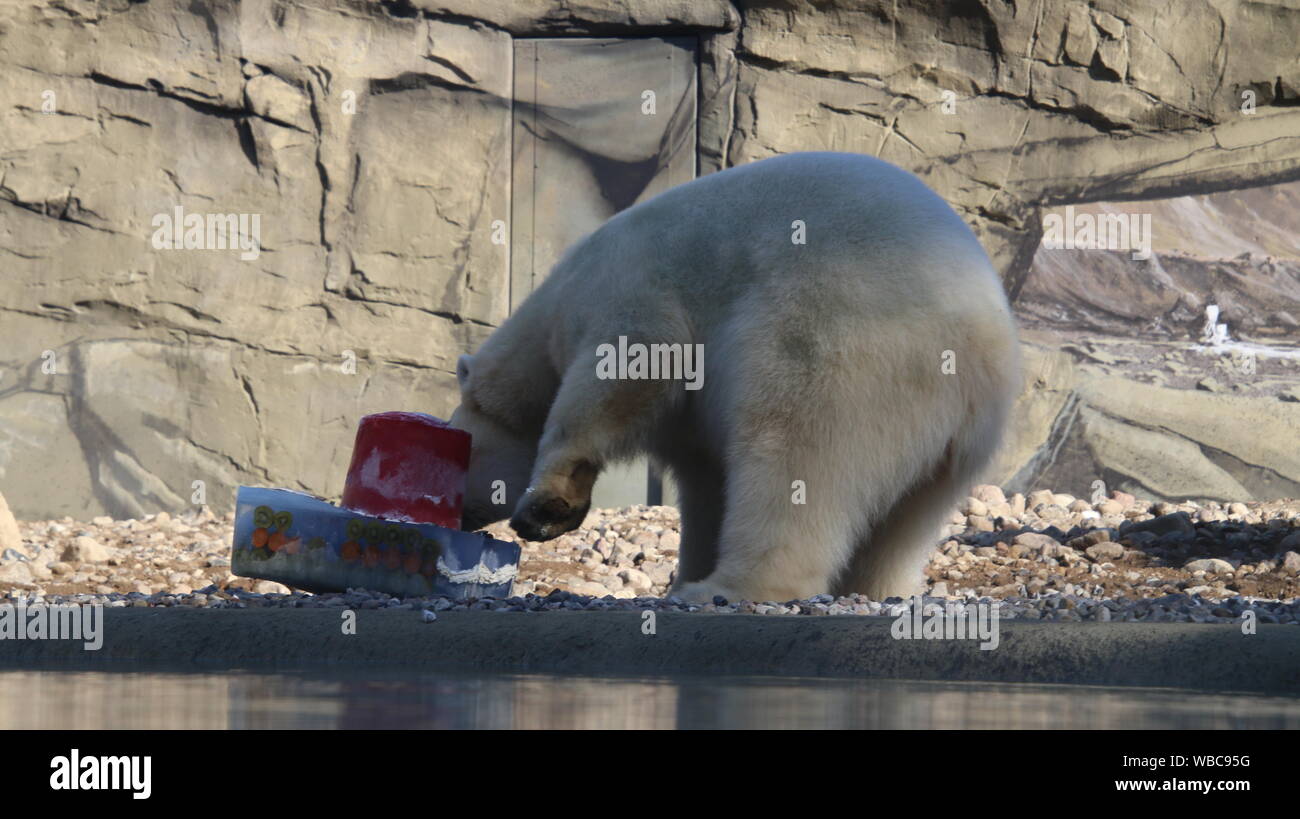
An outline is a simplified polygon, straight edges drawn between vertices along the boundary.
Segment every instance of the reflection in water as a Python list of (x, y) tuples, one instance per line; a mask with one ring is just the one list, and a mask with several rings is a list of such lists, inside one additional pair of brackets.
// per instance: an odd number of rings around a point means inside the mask
[(716, 677), (701, 675), (662, 677), (591, 677), (346, 671), (320, 672), (155, 673), (42, 671), (0, 671), (0, 729), (283, 728), (567, 729), (714, 728), (962, 728), (988, 729), (1093, 728), (1171, 728), (1300, 729), (1300, 699), (1242, 694), (1212, 694), (1163, 689), (793, 678)]

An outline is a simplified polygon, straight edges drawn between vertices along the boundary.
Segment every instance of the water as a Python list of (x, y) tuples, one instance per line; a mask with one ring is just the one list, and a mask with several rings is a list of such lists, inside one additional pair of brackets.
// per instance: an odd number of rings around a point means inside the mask
[(419, 728), (424, 729), (658, 729), (684, 728), (1025, 729), (1059, 728), (1128, 729), (1300, 729), (1300, 699), (1242, 694), (1200, 693), (1171, 689), (796, 678), (717, 677), (704, 675), (661, 677), (584, 677), (536, 674), (418, 673), (329, 670), (324, 672), (155, 673), (79, 671), (0, 671), (0, 730), (21, 729)]

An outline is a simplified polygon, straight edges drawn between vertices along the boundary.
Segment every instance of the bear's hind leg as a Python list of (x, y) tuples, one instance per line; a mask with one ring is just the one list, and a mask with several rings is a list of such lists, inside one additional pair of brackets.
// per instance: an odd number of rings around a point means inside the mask
[(851, 480), (845, 484), (816, 480), (813, 476), (827, 474), (818, 464), (827, 454), (795, 448), (765, 455), (752, 449), (728, 464), (724, 515), (717, 545), (717, 565), (706, 578), (681, 584), (674, 592), (685, 599), (707, 601), (718, 595), (729, 600), (776, 601), (803, 599), (829, 590), (831, 583), (848, 562), (854, 541), (852, 516), (845, 513), (853, 487)]
[(889, 513), (861, 537), (849, 565), (835, 584), (834, 593), (838, 595), (864, 594), (876, 602), (892, 596), (907, 597), (921, 591), (924, 580), (923, 570), (936, 545), (944, 514), (953, 509), (969, 485), (953, 474), (948, 458), (935, 473), (920, 481), (898, 500)]
[(922, 590), (924, 583), (923, 570), (938, 544), (940, 528), (945, 519), (980, 476), (999, 442), (1009, 400), (1004, 396), (988, 402), (969, 426), (961, 428), (930, 469), (903, 494), (880, 520), (867, 528), (860, 538), (850, 563), (835, 585), (836, 594), (862, 593), (877, 602), (891, 596), (907, 597)]

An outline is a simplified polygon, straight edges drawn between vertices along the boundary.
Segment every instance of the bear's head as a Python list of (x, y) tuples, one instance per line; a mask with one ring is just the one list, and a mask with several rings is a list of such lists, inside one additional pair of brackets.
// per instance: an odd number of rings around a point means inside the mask
[(449, 424), (472, 435), (469, 469), (467, 473), (461, 530), (472, 531), (510, 516), (529, 483), (537, 450), (537, 437), (514, 429), (508, 418), (502, 416), (501, 409), (484, 402), (476, 389), (473, 357), (463, 354), (458, 361), (457, 374), (462, 402), (450, 418)]

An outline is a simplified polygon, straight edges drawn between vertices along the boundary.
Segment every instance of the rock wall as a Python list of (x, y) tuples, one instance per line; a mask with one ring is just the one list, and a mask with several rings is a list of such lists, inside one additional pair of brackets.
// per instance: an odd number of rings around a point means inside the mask
[[(1115, 216), (1149, 221), (1149, 258), (1134, 259), (1132, 250), (1039, 248), (1016, 306), (1035, 390), (1022, 403), (1011, 445), (1003, 452), (1012, 487), (1053, 486), (1088, 498), (1093, 480), (1142, 497), (1215, 499), (1300, 497), (1300, 225), (1300, 182), (1148, 202), (1104, 203), (1055, 210), (1061, 215), (1099, 225)], [(1227, 338), (1215, 345), (1207, 339), (1207, 318), (1212, 314)]]
[[(1049, 205), (1172, 196), (1300, 179), (1300, 120), (1294, 45), (1300, 35), (1300, 11), (1283, 3), (1194, 0), (1182, 3), (871, 0), (809, 3), (628, 0), (574, 4), (557, 0), (243, 0), (15, 0), (0, 7), (0, 485), (19, 517), (130, 516), (202, 502), (228, 510), (238, 483), (262, 483), (337, 495), (356, 419), (368, 412), (400, 408), (446, 414), (455, 402), (453, 363), (505, 317), (509, 302), (507, 244), (493, 242), (494, 224), (510, 223), (512, 39), (556, 35), (700, 37), (698, 140), (700, 173), (794, 150), (831, 149), (876, 154), (917, 172), (966, 215), (1018, 296), (1040, 240), (1039, 209)], [(175, 221), (197, 216), (207, 230), (194, 237), (219, 246), (228, 214), (257, 248), (166, 250)], [(1035, 456), (1022, 445), (1001, 469), (1012, 476)]]

